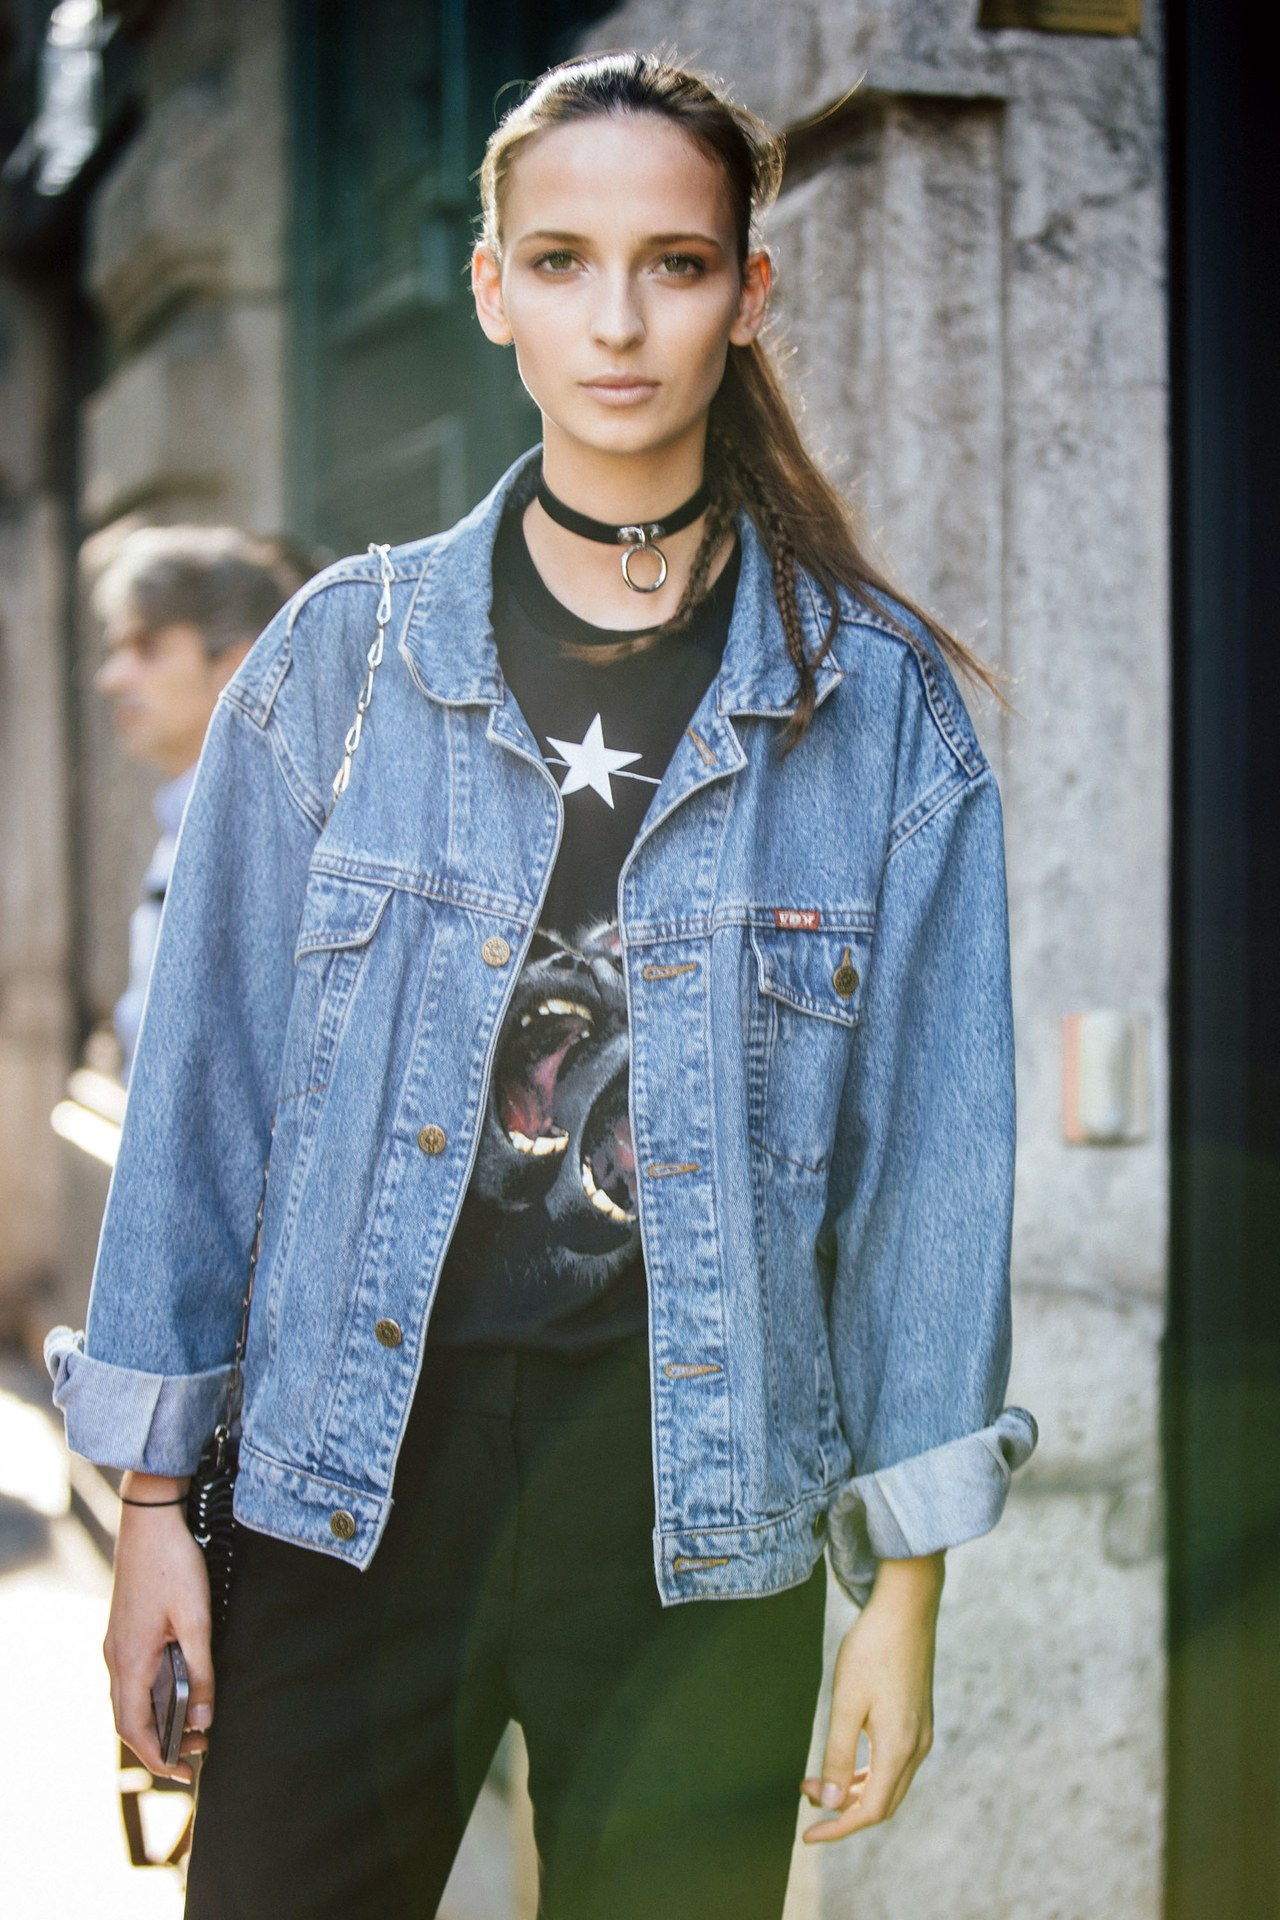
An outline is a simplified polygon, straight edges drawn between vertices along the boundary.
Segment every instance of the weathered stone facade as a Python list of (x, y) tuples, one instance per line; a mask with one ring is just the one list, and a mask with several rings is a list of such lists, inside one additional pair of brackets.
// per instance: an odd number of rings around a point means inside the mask
[[(0, 967), (0, 1203), (8, 1228), (0, 1246), (0, 1309), (34, 1338), (51, 1317), (81, 1318), (106, 1174), (54, 1139), (48, 1121), (74, 1059), (77, 1000), (102, 1021), (126, 981), (128, 917), (156, 830), (149, 803), (156, 780), (121, 756), (92, 680), (97, 640), (72, 598), (79, 536), (88, 565), (114, 529), (139, 521), (231, 521), (265, 533), (284, 530), (287, 129), (283, 0), (230, 0), (214, 9), (179, 4), (155, 10), (143, 68), (143, 124), (89, 197), (83, 289), (100, 317), (105, 370), (79, 418), (79, 498), (60, 496), (47, 456), (66, 402), (54, 389), (71, 374), (28, 275), (0, 287), (0, 464), (5, 513), (0, 526), (0, 669), (10, 696), (0, 712), (9, 794)], [(67, 746), (78, 749), (77, 781), (68, 779)]]
[(0, 863), (0, 1222), (0, 1332), (21, 1324), (23, 1302), (34, 1293), (46, 1298), (55, 1281), (61, 1172), (47, 1118), (61, 1090), (72, 1025), (68, 967), (68, 783), (64, 630), (66, 602), (64, 513), (48, 469), (47, 436), (52, 370), (47, 311), (29, 287), (0, 283), (0, 768), (4, 768), (3, 859)]
[[(1165, 304), (1159, 18), (1151, 7), (1141, 40), (977, 31), (970, 0), (633, 1), (590, 33), (591, 46), (662, 45), (724, 76), (746, 102), (794, 133), (795, 164), (767, 234), (779, 264), (778, 311), (810, 440), (851, 488), (909, 590), (1012, 676), (1016, 715), (974, 703), (1005, 800), (1019, 1065), (1014, 1364), (1008, 1397), (1036, 1412), (1043, 1436), (996, 1532), (951, 1554), (938, 1648), (936, 1744), (893, 1821), (832, 1849), (798, 1849), (787, 1920), (1098, 1920), (1152, 1920), (1159, 1911), (1164, 1687), (1157, 1390), (1165, 1289), (1168, 804)], [(284, 526), (287, 137), (282, 0), (182, 3), (160, 9), (148, 53), (146, 119), (92, 201), (87, 281), (108, 327), (110, 369), (84, 420), (83, 513), (93, 529), (132, 514)], [(69, 1056), (68, 889), (82, 876), (90, 1001), (104, 1014), (123, 982), (125, 921), (152, 833), (146, 782), (123, 766), (82, 683), (80, 856), (68, 859), (62, 559), (67, 534), (35, 459), (45, 378), (40, 326), (17, 291), (0, 289), (0, 458), (7, 510), (0, 526), (0, 741), (9, 797), (0, 940), (0, 1288), (26, 1286), (51, 1259), (59, 1177), (46, 1126)], [(1068, 1145), (1063, 1136), (1061, 1015), (1097, 1005), (1148, 1016), (1154, 1038), (1149, 1135), (1131, 1145)], [(827, 1632), (832, 1649), (851, 1616), (833, 1584)]]
[[(236, 0), (218, 7), (172, 6), (161, 13), (148, 50), (146, 121), (94, 196), (89, 217), (87, 279), (108, 331), (110, 372), (91, 398), (84, 423), (82, 504), (86, 523), (98, 533), (123, 519), (233, 523), (263, 533), (283, 530), (288, 164), (282, 5)], [(104, 1009), (120, 989), (125, 916), (155, 831), (144, 796), (154, 783), (123, 771), (98, 699), (89, 692), (83, 721), (92, 766), (88, 786), (106, 802), (84, 823), (91, 999)]]

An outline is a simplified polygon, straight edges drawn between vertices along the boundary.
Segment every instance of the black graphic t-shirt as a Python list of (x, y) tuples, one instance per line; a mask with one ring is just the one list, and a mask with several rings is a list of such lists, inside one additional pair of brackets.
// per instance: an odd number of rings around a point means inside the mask
[(721, 663), (741, 561), (738, 544), (689, 626), (632, 657), (607, 664), (561, 657), (559, 640), (601, 646), (620, 636), (577, 617), (550, 593), (531, 560), (521, 524), (526, 497), (509, 503), (495, 543), (493, 621), (503, 675), (561, 788), (565, 829), (544, 907), (499, 1037), (476, 1161), (430, 1318), (429, 1339), (438, 1345), (592, 1352), (645, 1328), (648, 1306), (636, 1202), (636, 1178), (628, 1115), (629, 1039), (617, 924), (618, 875), (678, 741)]

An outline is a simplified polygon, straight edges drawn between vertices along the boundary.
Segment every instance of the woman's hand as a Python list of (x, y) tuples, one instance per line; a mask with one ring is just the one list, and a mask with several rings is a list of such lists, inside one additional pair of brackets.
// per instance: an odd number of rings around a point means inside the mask
[[(918, 1558), (881, 1561), (869, 1601), (841, 1642), (835, 1669), (831, 1711), (821, 1779), (807, 1776), (800, 1788), (812, 1804), (836, 1812), (837, 1817), (816, 1821), (801, 1834), (806, 1843), (829, 1842), (886, 1819), (895, 1812), (933, 1739), (932, 1685), (938, 1611), (944, 1582), (944, 1552)], [(870, 1765), (854, 1770), (859, 1734), (865, 1727), (871, 1747)]]
[[(152, 1509), (123, 1504), (114, 1558), (113, 1594), (103, 1652), (110, 1675), (114, 1722), (122, 1739), (153, 1774), (193, 1782), (192, 1755), (205, 1751), (213, 1706), (213, 1676), (210, 1649), (210, 1598), (206, 1564), (178, 1505), (157, 1505)], [(181, 1749), (184, 1760), (171, 1768), (163, 1763), (149, 1693), (168, 1641), (180, 1643), (190, 1676), (190, 1697)], [(121, 1491), (132, 1499), (160, 1503), (182, 1492), (183, 1482), (149, 1475), (126, 1474)]]

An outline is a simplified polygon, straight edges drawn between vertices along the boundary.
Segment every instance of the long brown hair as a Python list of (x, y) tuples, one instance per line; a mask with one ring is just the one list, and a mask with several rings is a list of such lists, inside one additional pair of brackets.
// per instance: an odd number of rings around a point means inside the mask
[[(770, 557), (776, 601), (800, 685), (795, 712), (781, 733), (781, 752), (789, 752), (805, 734), (815, 707), (815, 667), (832, 645), (840, 617), (837, 587), (844, 586), (923, 654), (923, 644), (893, 612), (894, 598), (923, 624), (947, 660), (971, 679), (982, 682), (1008, 710), (1000, 682), (1004, 677), (900, 590), (877, 557), (855, 511), (820, 470), (806, 450), (767, 343), (760, 337), (747, 346), (728, 346), (725, 375), (708, 412), (706, 469), (713, 496), (682, 600), (669, 620), (643, 636), (571, 651), (602, 663), (646, 649), (663, 634), (684, 625), (707, 591), (710, 568), (740, 506), (748, 512)], [(650, 55), (628, 50), (570, 59), (546, 71), (489, 136), (480, 172), (483, 242), (501, 259), (501, 190), (522, 142), (553, 125), (606, 114), (654, 113), (675, 124), (722, 166), (733, 214), (740, 271), (756, 237), (758, 221), (773, 203), (783, 182), (784, 142), (764, 122), (693, 71)], [(831, 612), (822, 645), (812, 657), (806, 647), (797, 601), (798, 569), (803, 567), (821, 587)]]

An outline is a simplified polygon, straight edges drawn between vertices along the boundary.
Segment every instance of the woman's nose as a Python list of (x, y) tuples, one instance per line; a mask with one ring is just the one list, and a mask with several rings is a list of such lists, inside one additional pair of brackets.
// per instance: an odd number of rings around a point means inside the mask
[(634, 345), (644, 337), (645, 329), (643, 317), (629, 276), (603, 281), (593, 318), (593, 334), (599, 343), (613, 350)]

